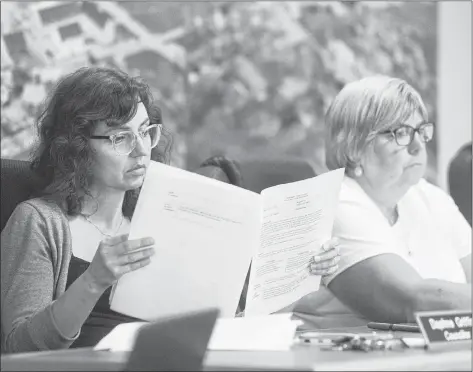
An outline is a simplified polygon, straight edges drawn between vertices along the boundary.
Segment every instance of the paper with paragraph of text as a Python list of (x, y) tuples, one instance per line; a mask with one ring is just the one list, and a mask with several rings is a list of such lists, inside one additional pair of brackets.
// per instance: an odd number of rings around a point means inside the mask
[(113, 310), (138, 318), (150, 321), (156, 318), (214, 307), (220, 308), (222, 317), (234, 317), (244, 282), (259, 236), (260, 214), (260, 196), (255, 193), (215, 180), (156, 162), (151, 161), (132, 220), (129, 239), (135, 239), (150, 236), (154, 238), (156, 252), (148, 266), (124, 275), (114, 288), (111, 304)]
[(262, 195), (263, 210), (262, 219), (261, 240), (258, 253), (253, 257), (248, 294), (246, 302), (246, 316), (253, 315), (264, 315), (280, 310), (319, 288), (321, 277), (310, 274), (308, 269), (310, 258), (320, 252), (322, 244), (330, 239), (338, 201), (341, 184), (344, 174), (344, 169), (338, 169), (307, 180), (281, 185), (263, 190)]

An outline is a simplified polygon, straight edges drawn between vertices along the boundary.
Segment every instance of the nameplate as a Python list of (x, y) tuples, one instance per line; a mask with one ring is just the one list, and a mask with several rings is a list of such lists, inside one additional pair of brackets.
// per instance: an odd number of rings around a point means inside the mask
[(428, 347), (446, 345), (456, 345), (460, 343), (471, 342), (472, 336), (472, 311), (436, 311), (434, 312), (418, 312), (415, 314), (417, 322), (424, 337)]

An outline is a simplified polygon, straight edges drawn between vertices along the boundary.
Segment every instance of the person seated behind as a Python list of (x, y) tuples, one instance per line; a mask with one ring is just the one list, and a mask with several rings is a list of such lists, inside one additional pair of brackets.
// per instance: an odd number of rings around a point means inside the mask
[(326, 115), (326, 163), (330, 170), (345, 167), (346, 171), (340, 194), (340, 199), (332, 234), (339, 239), (340, 257), (338, 272), (323, 278), (329, 290), (322, 295), (304, 298), (298, 305), (298, 311), (316, 326), (329, 327), (336, 325), (352, 326), (365, 325), (368, 321), (391, 322), (415, 322), (414, 313), (420, 311), (471, 309), (471, 229), (448, 193), (422, 179), (427, 166), (426, 143), (433, 139), (434, 125), (429, 123), (426, 108), (418, 92), (403, 80), (382, 76), (374, 76), (347, 84), (334, 99)]
[[(243, 178), (241, 174), (240, 166), (236, 161), (232, 160), (225, 156), (221, 155), (217, 155), (206, 159), (194, 172), (205, 176), (211, 178), (243, 188)], [(329, 275), (337, 270), (338, 266), (338, 260), (337, 241), (334, 240), (325, 245), (327, 250), (319, 255), (310, 266), (310, 273), (314, 275)], [(237, 315), (241, 315), (244, 311), (248, 289), (250, 275), (251, 265), (246, 277), (240, 298), (237, 310)]]
[[(111, 310), (109, 304), (111, 286), (123, 275), (148, 265), (154, 254), (155, 243), (151, 237), (128, 240), (131, 217), (149, 164), (152, 150), (166, 135), (162, 125), (160, 111), (145, 83), (120, 71), (107, 68), (94, 67), (81, 69), (61, 79), (51, 94), (46, 106), (38, 121), (40, 141), (37, 153), (32, 162), (32, 169), (48, 182), (39, 196), (21, 203), (16, 207), (1, 234), (1, 352), (20, 352), (93, 346), (118, 324), (137, 320)], [(165, 146), (159, 158), (154, 153), (154, 159), (165, 161), (169, 158), (169, 147)]]
[(243, 180), (239, 164), (235, 161), (230, 159), (223, 155), (217, 155), (209, 158), (202, 162), (199, 166), (194, 172), (205, 176), (211, 178), (240, 187), (243, 187)]
[(458, 206), (459, 209), (471, 226), (472, 224), (472, 143), (470, 142), (460, 148), (460, 149), (450, 163), (448, 172), (449, 190), (452, 197)]

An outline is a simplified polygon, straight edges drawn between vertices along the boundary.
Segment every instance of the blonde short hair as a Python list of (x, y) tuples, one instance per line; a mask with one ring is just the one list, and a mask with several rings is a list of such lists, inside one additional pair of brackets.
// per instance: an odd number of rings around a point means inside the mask
[(337, 95), (331, 104), (325, 116), (325, 139), (326, 165), (331, 170), (344, 167), (349, 171), (356, 167), (359, 163), (362, 155), (371, 144), (376, 132), (390, 128), (394, 125), (403, 123), (418, 110), (424, 121), (428, 120), (427, 110), (419, 93), (404, 80), (385, 76), (371, 76), (347, 84)]

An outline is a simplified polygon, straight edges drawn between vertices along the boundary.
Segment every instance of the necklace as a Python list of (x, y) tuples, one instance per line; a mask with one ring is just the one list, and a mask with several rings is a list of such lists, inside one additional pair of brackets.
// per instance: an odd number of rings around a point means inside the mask
[(83, 215), (83, 216), (86, 220), (88, 222), (96, 228), (102, 235), (110, 238), (117, 234), (121, 227), (124, 219), (123, 213), (121, 216), (122, 217), (119, 225), (114, 234), (107, 234), (102, 231), (99, 227), (90, 220), (87, 216)]

